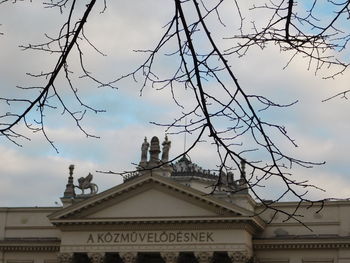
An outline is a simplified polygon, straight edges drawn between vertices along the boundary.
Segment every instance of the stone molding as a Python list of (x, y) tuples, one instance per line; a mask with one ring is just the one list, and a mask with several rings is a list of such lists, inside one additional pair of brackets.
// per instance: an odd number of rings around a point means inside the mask
[[(303, 223), (309, 227), (316, 226), (339, 226), (341, 223), (338, 221), (328, 221), (322, 222), (312, 221), (304, 222), (303, 220)], [(283, 222), (285, 223), (279, 222), (273, 222), (268, 225), (271, 227), (283, 227), (300, 226), (300, 223), (295, 223)]]
[(5, 238), (5, 240), (0, 240), (0, 251), (6, 251), (10, 252), (14, 251), (23, 252), (57, 252), (60, 250), (61, 240), (56, 238)]
[(108, 231), (112, 228), (109, 227), (112, 225), (114, 230), (136, 231), (153, 230), (192, 230), (223, 229), (227, 230), (238, 229), (244, 229), (248, 231), (253, 229), (242, 219), (240, 223), (238, 219), (214, 218), (211, 220), (208, 218), (188, 218), (181, 220), (174, 218), (164, 218), (160, 220), (146, 220), (141, 221), (139, 220), (135, 221), (130, 219), (129, 222), (125, 221), (111, 222), (102, 222), (99, 224), (93, 224), (87, 222), (83, 224), (82, 223), (80, 228), (78, 223), (63, 225), (59, 228), (63, 234), (64, 231), (78, 231), (76, 230), (86, 231), (86, 225), (88, 224), (90, 230), (101, 231)]
[[(62, 232), (66, 230), (77, 230), (80, 226), (82, 229), (87, 225), (89, 225), (90, 229), (94, 227), (98, 228), (99, 230), (105, 226), (105, 229), (112, 225), (120, 229), (143, 230), (156, 229), (154, 228), (164, 229), (165, 226), (168, 229), (178, 229), (180, 227), (184, 229), (192, 229), (194, 230), (205, 229), (209, 227), (213, 229), (244, 229), (253, 234), (260, 225), (251, 217), (219, 217), (207, 217), (205, 218), (201, 217), (195, 218), (197, 217), (182, 219), (184, 218), (163, 218), (155, 219), (141, 218), (136, 220), (122, 219), (118, 220), (108, 219), (90, 219), (60, 220), (59, 225), (54, 222)], [(161, 227), (157, 225), (163, 225)]]
[(28, 244), (24, 245), (0, 244), (0, 251), (8, 252), (12, 252), (16, 251), (21, 252), (57, 252), (60, 250), (60, 246), (59, 244), (55, 245), (32, 245)]
[(168, 244), (166, 245), (123, 245), (115, 246), (111, 245), (101, 246), (61, 246), (61, 252), (81, 252), (94, 251), (98, 252), (115, 251), (119, 251), (122, 253), (126, 253), (131, 251), (144, 252), (152, 252), (156, 251), (163, 252), (179, 252), (177, 251), (186, 252), (191, 252), (195, 251), (200, 252), (205, 251), (203, 252), (210, 251), (239, 251), (248, 249), (245, 245), (240, 245), (218, 244), (209, 245), (203, 244), (183, 244), (178, 245), (172, 244)]
[(302, 239), (294, 239), (290, 238), (290, 239), (286, 238), (282, 239), (269, 239), (253, 240), (253, 250), (272, 249), (335, 249), (350, 248), (350, 237), (337, 239), (335, 238), (323, 239), (315, 237), (316, 238)]
[(54, 226), (7, 226), (6, 225), (5, 230), (34, 230), (32, 229), (36, 230), (40, 229), (41, 230), (54, 230), (58, 228)]
[[(257, 225), (253, 218), (230, 218), (215, 217), (211, 218), (188, 218), (184, 219), (164, 218), (158, 220), (153, 219), (149, 220), (148, 219), (128, 220), (126, 219), (120, 220), (83, 220), (60, 222), (59, 227), (63, 233), (66, 230), (76, 230), (80, 228), (84, 229), (88, 224), (90, 229), (94, 227), (99, 230), (103, 227), (107, 228), (112, 225), (116, 227), (120, 230), (149, 230), (154, 229), (157, 227), (161, 230), (165, 228), (178, 230), (179, 228), (184, 229), (200, 230), (209, 228), (214, 229), (243, 229), (253, 234), (258, 225)], [(158, 225), (162, 225), (164, 227), (159, 227)], [(205, 225), (207, 226), (200, 226)]]

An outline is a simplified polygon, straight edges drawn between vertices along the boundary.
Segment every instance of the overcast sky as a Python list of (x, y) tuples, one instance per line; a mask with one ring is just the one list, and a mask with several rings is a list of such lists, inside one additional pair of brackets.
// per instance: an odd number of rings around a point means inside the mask
[[(94, 182), (100, 186), (100, 190), (105, 190), (122, 182), (121, 178), (116, 175), (98, 174), (96, 170), (113, 171), (121, 171), (133, 169), (132, 163), (138, 163), (140, 158), (140, 149), (144, 136), (150, 138), (155, 135), (162, 140), (165, 133), (164, 129), (150, 124), (151, 121), (171, 122), (180, 111), (172, 102), (170, 93), (147, 88), (140, 97), (139, 87), (141, 82), (137, 83), (125, 81), (119, 84), (117, 91), (106, 88), (98, 89), (81, 79), (77, 84), (83, 100), (96, 108), (106, 109), (106, 113), (88, 115), (83, 123), (86, 130), (100, 137), (100, 139), (88, 138), (74, 125), (73, 121), (57, 112), (48, 113), (47, 122), (47, 133), (57, 146), (59, 153), (54, 150), (41, 134), (29, 134), (31, 141), (22, 141), (24, 147), (19, 147), (0, 137), (1, 178), (0, 189), (0, 206), (55, 206), (64, 191), (70, 164), (75, 164), (75, 177), (85, 176), (90, 172), (94, 174)], [(326, 194), (318, 190), (310, 194), (314, 198), (337, 197), (342, 198), (349, 197), (350, 179), (349, 175), (350, 167), (349, 147), (350, 119), (349, 115), (350, 103), (346, 100), (337, 98), (327, 102), (321, 101), (339, 91), (347, 89), (350, 82), (348, 71), (335, 79), (323, 80), (323, 75), (307, 69), (307, 63), (299, 57), (284, 70), (290, 54), (280, 53), (277, 47), (272, 46), (262, 50), (254, 49), (244, 58), (233, 58), (230, 62), (241, 85), (249, 91), (265, 95), (282, 103), (289, 103), (298, 100), (297, 104), (290, 108), (271, 113), (267, 117), (286, 127), (290, 136), (296, 140), (298, 148), (293, 149), (286, 145), (287, 151), (301, 159), (318, 162), (326, 161), (325, 165), (309, 169), (295, 168), (294, 175), (297, 179), (304, 178), (326, 190)], [(161, 35), (162, 27), (171, 17), (173, 5), (171, 1), (154, 0), (134, 1), (112, 1), (103, 15), (98, 12), (104, 7), (99, 4), (86, 26), (86, 32), (90, 39), (107, 57), (102, 56), (90, 49), (85, 52), (87, 66), (96, 76), (105, 81), (114, 79), (135, 69), (142, 59), (141, 55), (132, 51), (136, 49), (147, 49), (152, 48)], [(58, 10), (46, 9), (39, 3), (19, 2), (15, 4), (7, 3), (0, 6), (0, 32), (5, 34), (0, 36), (0, 79), (1, 97), (15, 97), (22, 93), (15, 86), (45, 85), (45, 80), (32, 79), (25, 74), (29, 72), (36, 73), (51, 69), (55, 62), (55, 55), (43, 54), (30, 51), (26, 53), (17, 46), (32, 43), (39, 43), (45, 39), (44, 32), (55, 36), (66, 14), (60, 15)], [(193, 161), (206, 169), (214, 168), (214, 154), (207, 146), (201, 145), (190, 154)], [(169, 136), (172, 143), (171, 156), (175, 156), (183, 150), (184, 140), (182, 136)], [(164, 60), (163, 71), (171, 70), (171, 64)], [(0, 105), (1, 115), (8, 111), (5, 105)], [(57, 82), (65, 89), (64, 84)]]

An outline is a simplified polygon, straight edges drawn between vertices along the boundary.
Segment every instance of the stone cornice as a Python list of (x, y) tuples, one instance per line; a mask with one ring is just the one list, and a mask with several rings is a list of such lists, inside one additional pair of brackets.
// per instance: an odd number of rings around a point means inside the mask
[(8, 230), (55, 230), (58, 229), (54, 226), (7, 226), (3, 229)]
[(320, 237), (308, 238), (294, 238), (290, 238), (268, 239), (253, 239), (253, 248), (257, 250), (276, 249), (331, 249), (350, 248), (350, 237), (342, 237), (324, 238)]
[[(326, 221), (322, 222), (312, 221), (303, 221), (303, 225), (304, 224), (309, 227), (314, 226), (336, 226), (340, 225), (340, 222), (338, 221)], [(277, 223), (271, 223), (267, 226), (272, 227), (279, 227), (277, 226), (284, 227), (299, 226), (302, 225), (298, 222), (291, 222), (293, 223), (285, 222), (283, 223), (281, 222)]]
[[(88, 199), (67, 207), (50, 215), (49, 216), (50, 222), (61, 229), (63, 228), (74, 228), (78, 229), (82, 226), (86, 225), (93, 226), (126, 226), (126, 228), (134, 225), (141, 225), (146, 228), (150, 225), (159, 224), (166, 225), (173, 224), (194, 225), (207, 224), (216, 225), (220, 224), (225, 225), (229, 224), (232, 227), (244, 228), (252, 234), (260, 231), (265, 228), (265, 222), (258, 216), (253, 216), (251, 211), (247, 210), (236, 205), (216, 198), (212, 196), (204, 195), (203, 192), (187, 187), (162, 176), (143, 175), (99, 194)], [(154, 188), (163, 191), (170, 195), (189, 201), (191, 203), (212, 211), (217, 215), (213, 216), (193, 217), (153, 217), (145, 218), (141, 217), (133, 218), (91, 218), (89, 216), (99, 209), (102, 209), (110, 204), (121, 202), (126, 198), (129, 198), (149, 189)]]
[[(254, 231), (253, 227), (245, 222), (239, 223), (222, 223), (218, 222), (204, 223), (199, 223), (193, 222), (185, 224), (181, 222), (167, 223), (159, 222), (161, 223), (139, 223), (131, 224), (99, 225), (88, 225), (88, 230), (95, 231), (149, 231), (164, 230), (168, 231), (175, 230), (208, 230), (225, 229), (229, 230), (236, 229), (243, 229), (251, 233)], [(87, 225), (70, 225), (61, 225), (60, 228), (62, 232), (69, 231), (86, 231)]]
[(16, 238), (12, 238), (10, 239), (1, 240), (0, 243), (0, 251), (13, 252), (58, 252), (60, 248), (61, 241), (58, 239), (54, 238), (32, 238), (28, 239)]
[(62, 209), (62, 207), (0, 207), (0, 212), (20, 212), (43, 213), (41, 212), (53, 213), (58, 211)]
[[(165, 187), (185, 195), (189, 197), (205, 203), (212, 206), (216, 209), (220, 209), (224, 212), (228, 212), (235, 213), (238, 215), (251, 215), (251, 212), (245, 209), (235, 205), (218, 199), (211, 196), (203, 195), (203, 193), (194, 189), (189, 188), (175, 182), (167, 178), (161, 176), (149, 175), (145, 175), (110, 189), (86, 200), (80, 202), (72, 205), (68, 207), (54, 213), (49, 216), (49, 218), (52, 222), (59, 220), (68, 219), (74, 215), (78, 214), (83, 210), (89, 209), (118, 196), (122, 195), (123, 193), (131, 191), (136, 188), (139, 188), (146, 184), (154, 183), (162, 187)], [(259, 225), (263, 226), (264, 224), (262, 220), (256, 219), (260, 221)]]
[(179, 229), (188, 227), (192, 229), (200, 229), (203, 225), (203, 229), (208, 228), (224, 228), (231, 229), (235, 228), (240, 229), (247, 229), (251, 233), (255, 233), (254, 229), (262, 229), (258, 222), (251, 217), (223, 217), (201, 218), (195, 217), (193, 218), (157, 218), (159, 219), (151, 218), (141, 218), (103, 219), (84, 219), (68, 220), (61, 219), (56, 221), (52, 221), (53, 224), (58, 226), (61, 228), (79, 228), (87, 225), (92, 226), (107, 226), (118, 226), (118, 228), (129, 228), (133, 229), (138, 228), (141, 230), (151, 228), (154, 226), (161, 225), (168, 228), (168, 226), (175, 227), (175, 226)]

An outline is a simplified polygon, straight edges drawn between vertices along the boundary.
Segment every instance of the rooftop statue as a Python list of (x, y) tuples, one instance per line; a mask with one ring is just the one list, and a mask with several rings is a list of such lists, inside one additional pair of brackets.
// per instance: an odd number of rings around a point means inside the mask
[(165, 163), (169, 161), (169, 152), (171, 144), (171, 141), (169, 141), (167, 136), (165, 136), (165, 139), (163, 143), (162, 144), (163, 147), (162, 152), (162, 162)]
[(82, 190), (82, 195), (87, 195), (85, 194), (84, 194), (84, 190), (89, 189), (90, 189), (90, 191), (89, 195), (93, 195), (97, 193), (98, 191), (98, 186), (95, 184), (91, 182), (93, 178), (93, 176), (90, 172), (86, 177), (80, 177), (78, 180), (79, 185), (77, 186), (75, 186), (81, 190)]
[(141, 147), (141, 162), (147, 162), (147, 152), (150, 145), (147, 141), (147, 138), (145, 137), (144, 141)]

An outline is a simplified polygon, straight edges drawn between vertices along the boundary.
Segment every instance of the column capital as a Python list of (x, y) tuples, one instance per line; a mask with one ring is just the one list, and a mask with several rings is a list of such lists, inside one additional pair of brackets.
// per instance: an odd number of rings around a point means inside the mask
[(59, 263), (71, 263), (73, 259), (73, 253), (58, 253), (58, 254), (57, 258)]
[(123, 261), (123, 263), (136, 263), (137, 259), (137, 253), (135, 252), (119, 252), (119, 254), (121, 258)]
[(213, 256), (213, 252), (203, 251), (201, 252), (196, 252), (194, 253), (196, 258), (197, 258), (198, 262), (199, 263), (207, 263), (211, 262)]
[(166, 263), (176, 263), (179, 255), (179, 252), (163, 252), (162, 251), (161, 256), (165, 262)]
[(103, 263), (104, 259), (104, 253), (92, 252), (94, 253), (88, 253), (88, 256), (91, 262), (92, 263)]
[(231, 251), (227, 252), (229, 257), (230, 257), (231, 261), (235, 263), (246, 263), (249, 259), (248, 252), (243, 250), (241, 251)]

